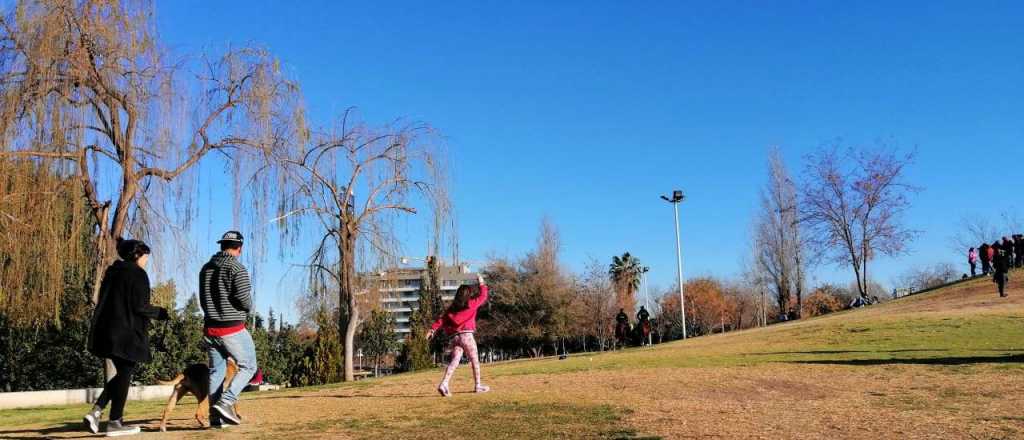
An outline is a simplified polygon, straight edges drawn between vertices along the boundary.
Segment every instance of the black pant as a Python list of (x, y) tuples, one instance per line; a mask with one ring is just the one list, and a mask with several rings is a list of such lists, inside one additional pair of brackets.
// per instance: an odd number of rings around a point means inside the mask
[(1007, 273), (1000, 272), (996, 272), (994, 276), (996, 282), (998, 287), (999, 294), (1001, 297), (1005, 296), (1005, 286), (1007, 279)]
[(991, 265), (990, 261), (982, 260), (982, 273), (987, 275), (987, 274), (991, 272)]
[(976, 262), (972, 262), (968, 264), (970, 264), (971, 276), (972, 277), (976, 276), (976, 266), (977, 266)]
[(138, 363), (132, 361), (116, 358), (111, 358), (116, 370), (116, 374), (105, 385), (103, 391), (96, 401), (95, 405), (101, 408), (107, 407), (108, 402), (112, 402), (109, 420), (120, 420), (123, 416), (123, 412), (130, 386), (132, 376)]

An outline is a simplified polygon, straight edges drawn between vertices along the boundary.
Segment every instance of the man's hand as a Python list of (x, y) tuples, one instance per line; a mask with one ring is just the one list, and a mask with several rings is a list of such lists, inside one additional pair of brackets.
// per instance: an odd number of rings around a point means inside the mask
[(485, 284), (482, 274), (478, 273), (477, 276), (478, 283), (481, 285)]
[(429, 340), (430, 338), (431, 340), (435, 333), (435, 332), (432, 328), (431, 330), (429, 330), (427, 334), (427, 339)]

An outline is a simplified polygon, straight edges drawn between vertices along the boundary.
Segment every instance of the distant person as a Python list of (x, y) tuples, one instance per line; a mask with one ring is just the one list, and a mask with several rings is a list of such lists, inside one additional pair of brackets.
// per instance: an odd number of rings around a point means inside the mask
[(616, 341), (618, 345), (623, 345), (625, 342), (627, 334), (629, 331), (629, 320), (628, 316), (621, 307), (620, 310), (615, 319), (616, 320), (615, 335)]
[(1014, 254), (1018, 257), (1014, 263), (1017, 268), (1024, 267), (1024, 234), (1020, 234), (1014, 235)]
[(646, 310), (644, 306), (641, 306), (639, 311), (638, 311), (636, 316), (637, 320), (637, 322), (642, 323), (648, 323), (650, 318), (650, 313)]
[(996, 255), (993, 262), (994, 270), (994, 277), (993, 281), (997, 284), (1000, 297), (1006, 297), (1005, 286), (1008, 281), (1008, 274), (1010, 267), (1010, 261), (1009, 253), (1000, 247), (997, 247)]
[(978, 257), (978, 253), (974, 247), (970, 247), (968, 254), (968, 262), (970, 267), (970, 271), (971, 277), (976, 276), (976, 269)]
[(650, 315), (643, 305), (640, 309), (636, 315), (638, 326), (641, 332), (641, 346), (650, 343), (649, 338), (651, 331)]
[(620, 310), (616, 317), (616, 323), (619, 324), (624, 324), (622, 323), (628, 324), (629, 322), (628, 316), (624, 311), (624, 309), (620, 308)]
[(120, 260), (116, 261), (107, 268), (101, 282), (98, 304), (94, 312), (88, 343), (88, 350), (98, 357), (111, 360), (117, 373), (105, 383), (103, 390), (92, 409), (83, 419), (88, 430), (94, 434), (99, 434), (99, 422), (104, 408), (110, 403), (111, 409), (106, 429), (106, 436), (121, 436), (139, 434), (141, 429), (137, 426), (126, 426), (123, 421), (123, 412), (131, 383), (132, 376), (139, 363), (150, 362), (151, 356), (148, 335), (148, 329), (151, 319), (168, 320), (167, 309), (151, 305), (150, 281), (145, 270), (151, 249), (143, 242), (138, 240), (123, 240), (119, 238), (116, 247)]
[(979, 257), (981, 261), (982, 265), (982, 271), (983, 275), (988, 275), (991, 271), (992, 252), (989, 244), (983, 243), (979, 248)]
[[(227, 231), (218, 242), (220, 249), (201, 269), (199, 279), (199, 298), (204, 314), (204, 332), (210, 366), (209, 385), (210, 394), (211, 426), (218, 427), (225, 423), (237, 425), (242, 422), (235, 410), (235, 404), (257, 370), (257, 358), (254, 342), (245, 325), (253, 306), (249, 273), (239, 260), (243, 250), (244, 238), (239, 231)], [(238, 370), (231, 382), (224, 387), (228, 356), (236, 361)]]
[(446, 311), (433, 324), (428, 334), (428, 339), (432, 338), (438, 329), (443, 330), (451, 339), (451, 360), (437, 389), (440, 394), (445, 397), (450, 397), (449, 383), (465, 352), (469, 359), (473, 373), (475, 385), (474, 389), (475, 393), (485, 393), (491, 389), (481, 382), (481, 369), (474, 334), (476, 327), (477, 310), (488, 300), (488, 288), (482, 276), (478, 274), (478, 288), (474, 289), (468, 285), (463, 285), (459, 287), (452, 302)]
[(1001, 245), (1001, 249), (1006, 252), (1010, 268), (1012, 268), (1014, 264), (1014, 245), (1013, 241), (1009, 239), (1009, 237), (1004, 236)]

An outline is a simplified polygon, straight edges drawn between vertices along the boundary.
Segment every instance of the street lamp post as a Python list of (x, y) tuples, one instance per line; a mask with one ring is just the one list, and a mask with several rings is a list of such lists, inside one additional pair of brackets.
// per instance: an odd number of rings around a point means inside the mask
[(675, 229), (676, 237), (677, 263), (677, 275), (679, 288), (682, 322), (683, 339), (687, 338), (684, 288), (683, 284), (681, 251), (679, 221), (678, 206), (685, 198), (681, 190), (674, 190), (671, 198), (665, 196), (661, 196), (662, 199), (672, 204), (674, 208)]

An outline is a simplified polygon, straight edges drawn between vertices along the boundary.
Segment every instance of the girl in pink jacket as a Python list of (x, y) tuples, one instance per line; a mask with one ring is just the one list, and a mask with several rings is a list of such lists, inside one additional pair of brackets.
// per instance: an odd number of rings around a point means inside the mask
[(475, 392), (480, 393), (490, 391), (489, 387), (481, 383), (480, 374), (480, 366), (474, 334), (476, 327), (476, 319), (478, 308), (488, 299), (488, 288), (482, 277), (478, 275), (479, 293), (473, 296), (474, 288), (465, 284), (459, 287), (451, 304), (439, 319), (434, 322), (428, 335), (428, 339), (432, 337), (438, 329), (442, 329), (447, 335), (451, 336), (451, 360), (437, 389), (442, 396), (447, 397), (451, 395), (448, 387), (449, 382), (460, 362), (464, 352), (469, 358), (473, 372), (475, 383)]

